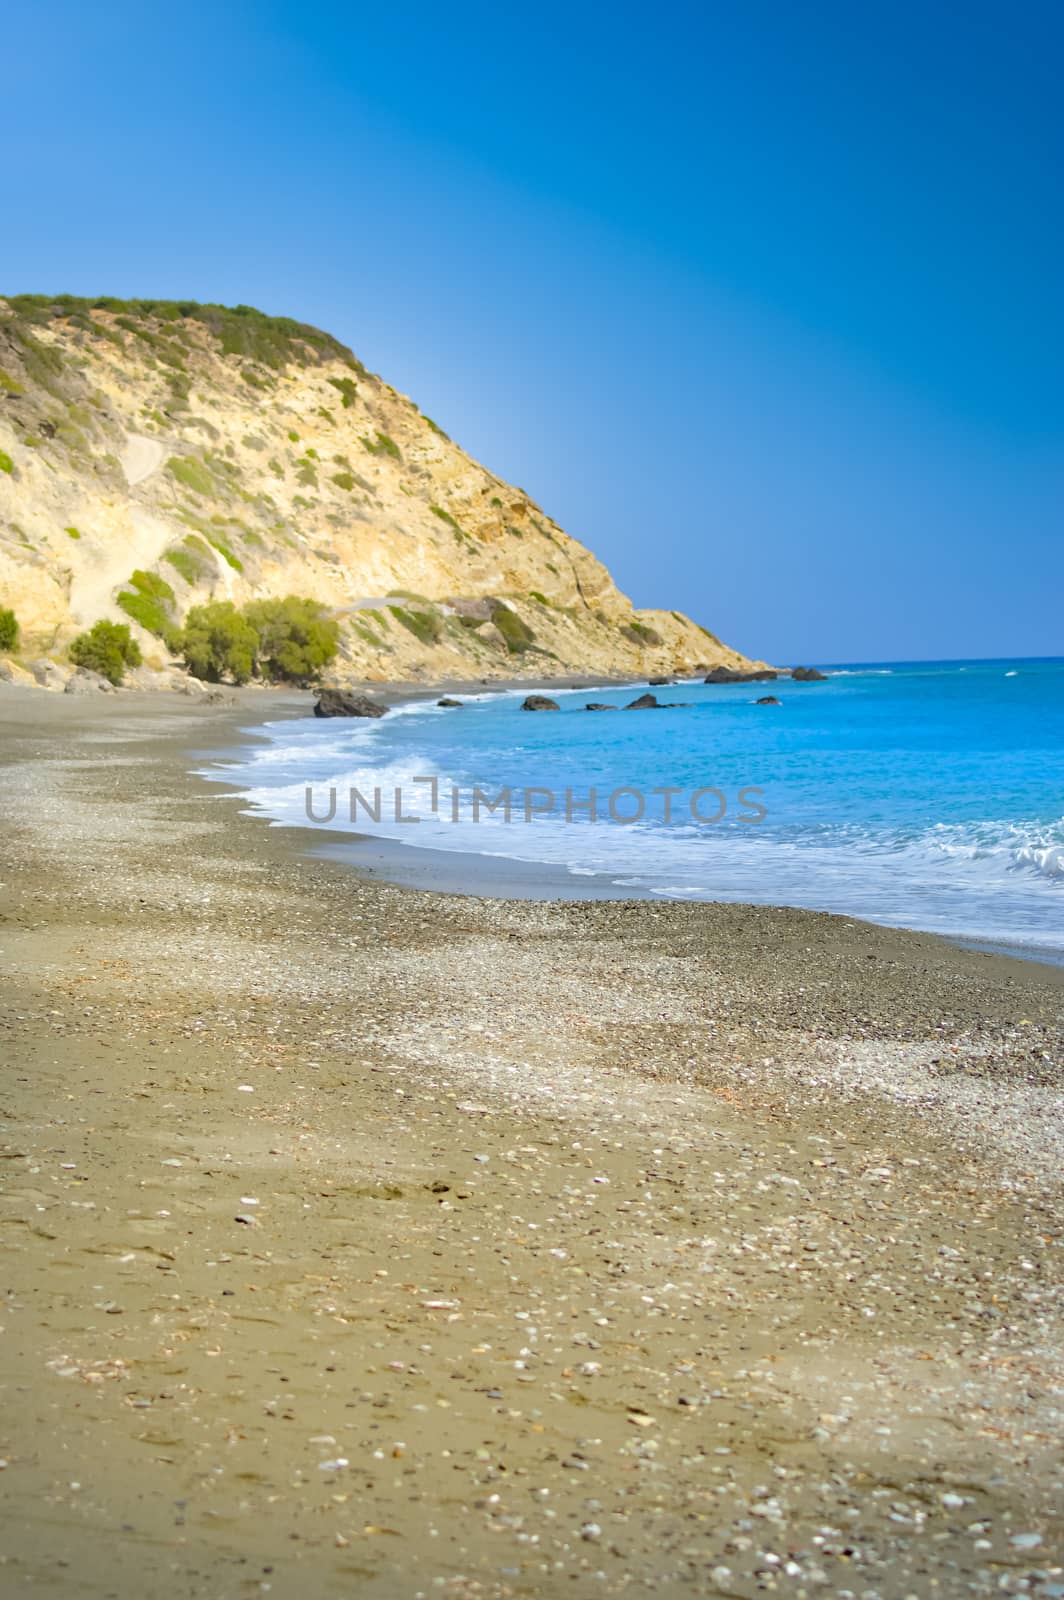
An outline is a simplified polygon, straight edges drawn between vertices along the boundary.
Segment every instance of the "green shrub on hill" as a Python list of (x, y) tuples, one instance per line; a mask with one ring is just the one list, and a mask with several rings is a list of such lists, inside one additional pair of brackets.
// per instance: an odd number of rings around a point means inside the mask
[(512, 610), (502, 602), (498, 602), (494, 608), (492, 620), (502, 635), (509, 652), (519, 654), (528, 650), (534, 643), (535, 635), (532, 629)]
[(213, 534), (207, 534), (206, 537), (208, 542), (223, 558), (230, 567), (241, 574), (244, 569), (242, 561), (225, 541)]
[(257, 668), (262, 676), (275, 681), (306, 683), (319, 678), (322, 669), (335, 657), (338, 647), (339, 629), (336, 621), (326, 616), (324, 607), (315, 600), (289, 595), (282, 599), (257, 601), (246, 605), (243, 615), (258, 634)]
[(9, 474), (13, 472), (14, 465), (11, 457), (6, 452), (0, 451), (0, 471)]
[(194, 675), (209, 682), (218, 682), (227, 677), (238, 684), (246, 683), (253, 674), (259, 641), (256, 631), (230, 600), (193, 607), (189, 612), (184, 627), (174, 639), (174, 647)]
[(97, 672), (116, 686), (122, 682), (127, 668), (140, 666), (142, 658), (140, 648), (132, 637), (128, 626), (101, 619), (87, 632), (80, 635), (72, 641), (69, 650), (70, 659), (78, 666)]
[(388, 611), (423, 644), (432, 645), (438, 642), (443, 630), (443, 620), (436, 611), (412, 611), (399, 606), (388, 606)]
[(371, 454), (379, 456), (386, 455), (397, 460), (401, 459), (401, 453), (399, 447), (391, 437), (377, 429), (375, 442), (362, 435), (361, 441), (365, 447)]
[(436, 504), (430, 504), (430, 511), (439, 519), (456, 531), (461, 532), (460, 526), (454, 517), (444, 508)]
[(117, 603), (131, 618), (150, 632), (164, 639), (169, 639), (175, 631), (172, 607), (175, 598), (173, 589), (160, 575), (136, 569), (131, 576), (132, 591), (123, 591), (117, 597)]
[(241, 685), (255, 675), (271, 681), (305, 684), (316, 680), (325, 666), (337, 655), (339, 627), (317, 600), (291, 596), (252, 602), (240, 610), (230, 601), (208, 603), (190, 609), (183, 629), (171, 635), (170, 643), (194, 675), (214, 683), (228, 678)]
[(214, 479), (210, 471), (203, 462), (193, 457), (170, 457), (166, 464), (168, 470), (177, 481), (197, 494), (204, 496), (213, 496), (216, 491)]
[(619, 632), (631, 642), (641, 646), (652, 647), (660, 646), (664, 641), (657, 631), (633, 618), (625, 624), (620, 625)]
[(125, 300), (107, 296), (94, 299), (64, 295), (17, 295), (6, 298), (19, 317), (32, 324), (46, 325), (55, 318), (67, 318), (95, 332), (101, 330), (89, 317), (93, 310), (111, 313), (139, 337), (155, 331), (144, 324), (154, 322), (165, 324), (168, 335), (188, 341), (183, 325), (200, 324), (221, 346), (223, 353), (246, 357), (278, 372), (290, 364), (306, 366), (336, 359), (360, 376), (369, 376), (364, 367), (347, 347), (327, 333), (289, 318), (269, 316), (247, 305), (231, 307), (187, 301)]
[(0, 652), (10, 652), (17, 649), (19, 638), (19, 625), (14, 611), (8, 608), (0, 608)]
[(340, 379), (331, 376), (327, 381), (341, 394), (343, 408), (350, 408), (354, 403), (357, 397), (357, 385), (354, 380), (346, 377)]
[(197, 535), (192, 533), (183, 542), (181, 546), (173, 547), (165, 552), (164, 558), (190, 586), (209, 577), (214, 568), (207, 543)]

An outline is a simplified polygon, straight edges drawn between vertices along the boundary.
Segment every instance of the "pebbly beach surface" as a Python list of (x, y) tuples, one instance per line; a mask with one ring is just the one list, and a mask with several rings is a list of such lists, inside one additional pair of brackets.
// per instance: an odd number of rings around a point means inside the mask
[(188, 770), (254, 718), (310, 712), (309, 697), (255, 692), (224, 706), (125, 692), (96, 701), (9, 690), (0, 698), (0, 792), (4, 809), (0, 1143), (6, 1274), (0, 1357), (0, 1580), (4, 1595), (154, 1597), (666, 1596), (1064, 1596), (1064, 1345), (1060, 1317), (1064, 1223), (1064, 970), (814, 912), (685, 902), (482, 898), (397, 887), (306, 851), (306, 830), (268, 828)]

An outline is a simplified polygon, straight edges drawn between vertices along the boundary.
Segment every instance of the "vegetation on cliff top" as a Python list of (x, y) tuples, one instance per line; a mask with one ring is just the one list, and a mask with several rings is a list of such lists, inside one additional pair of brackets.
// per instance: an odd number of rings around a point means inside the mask
[[(18, 318), (31, 324), (46, 325), (56, 318), (67, 320), (84, 331), (97, 332), (101, 326), (90, 316), (94, 310), (110, 313), (126, 331), (141, 335), (147, 322), (161, 324), (179, 338), (182, 323), (193, 322), (205, 328), (220, 343), (223, 353), (250, 358), (277, 372), (290, 365), (309, 366), (336, 359), (362, 377), (369, 376), (361, 362), (338, 340), (323, 331), (290, 318), (270, 316), (244, 304), (233, 308), (207, 303), (144, 299), (125, 300), (107, 296), (95, 297), (26, 294), (5, 297)], [(173, 346), (155, 353), (176, 360)]]

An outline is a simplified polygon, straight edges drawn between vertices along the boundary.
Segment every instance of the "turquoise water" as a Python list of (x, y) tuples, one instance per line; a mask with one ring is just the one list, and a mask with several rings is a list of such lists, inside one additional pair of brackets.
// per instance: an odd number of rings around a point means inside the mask
[[(253, 810), (277, 822), (307, 823), (306, 786), (312, 785), (316, 814), (327, 814), (330, 785), (337, 789), (337, 814), (328, 829), (381, 835), (410, 845), (549, 863), (581, 879), (604, 873), (612, 884), (666, 896), (797, 905), (953, 935), (1064, 951), (1064, 659), (849, 665), (831, 669), (826, 683), (721, 687), (689, 682), (654, 691), (661, 699), (688, 702), (677, 710), (587, 714), (587, 699), (622, 706), (645, 688), (563, 692), (545, 686), (562, 712), (532, 715), (518, 710), (525, 693), (486, 694), (448, 712), (430, 702), (401, 707), (381, 721), (286, 721), (266, 726), (267, 744), (246, 749), (213, 775), (238, 785)], [(473, 814), (473, 785), (493, 796), (505, 785), (512, 790), (512, 816)], [(373, 805), (376, 786), (382, 790), (379, 824), (360, 805), (354, 826), (348, 813), (352, 785)], [(575, 805), (565, 816), (565, 790), (578, 803), (596, 788), (600, 818)], [(609, 818), (608, 796), (621, 788), (639, 791), (616, 799), (617, 815), (644, 814), (632, 824)], [(396, 821), (394, 789), (402, 789), (403, 815), (419, 815), (419, 823)], [(430, 785), (411, 782), (418, 776), (438, 778), (435, 813)], [(524, 820), (529, 787), (553, 792), (531, 796), (536, 811)], [(771, 692), (781, 706), (757, 707), (755, 699)], [(713, 789), (697, 799), (699, 820), (691, 814), (691, 792)]]

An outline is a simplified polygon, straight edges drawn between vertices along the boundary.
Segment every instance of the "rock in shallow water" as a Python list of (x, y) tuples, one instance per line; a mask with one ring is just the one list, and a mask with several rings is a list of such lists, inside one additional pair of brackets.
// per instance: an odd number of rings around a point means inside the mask
[(739, 684), (766, 681), (775, 681), (778, 675), (776, 671), (771, 669), (756, 670), (747, 672), (725, 667), (715, 667), (706, 675), (704, 682), (708, 684)]
[(526, 697), (520, 709), (524, 711), (556, 711), (560, 710), (558, 703), (545, 696), (533, 694)]
[(334, 688), (324, 688), (319, 691), (319, 698), (315, 705), (314, 715), (318, 717), (361, 717), (378, 718), (387, 714), (388, 708), (374, 701), (365, 695)]
[(679, 702), (659, 702), (655, 695), (646, 693), (627, 705), (623, 709), (672, 709), (679, 708), (687, 703)]

